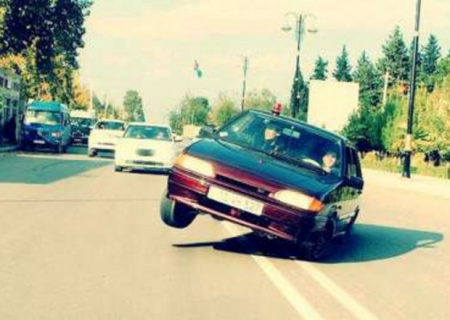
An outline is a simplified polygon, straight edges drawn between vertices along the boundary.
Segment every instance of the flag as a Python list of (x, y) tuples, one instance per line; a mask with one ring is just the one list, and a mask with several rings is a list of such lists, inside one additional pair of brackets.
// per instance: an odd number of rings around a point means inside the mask
[(203, 73), (201, 69), (200, 68), (199, 64), (197, 60), (195, 60), (194, 63), (194, 72), (197, 77), (200, 78), (203, 76)]

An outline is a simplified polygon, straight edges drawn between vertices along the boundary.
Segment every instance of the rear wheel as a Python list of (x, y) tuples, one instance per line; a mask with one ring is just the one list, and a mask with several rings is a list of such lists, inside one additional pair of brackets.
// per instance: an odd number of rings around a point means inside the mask
[(55, 153), (59, 154), (63, 153), (63, 149), (64, 150), (62, 145), (60, 144), (54, 147), (56, 148), (54, 149)]
[(345, 235), (349, 235), (350, 234), (357, 219), (359, 214), (359, 209), (357, 209), (354, 216), (350, 219), (349, 223), (345, 226)]
[(97, 155), (97, 151), (95, 149), (91, 148), (89, 148), (88, 151), (88, 156), (91, 157), (95, 157)]
[(196, 213), (189, 207), (183, 204), (177, 202), (166, 197), (166, 192), (164, 192), (161, 199), (160, 206), (160, 212), (161, 218), (166, 225), (176, 228), (185, 228), (191, 224), (196, 217)]
[(124, 169), (120, 166), (115, 166), (114, 169), (115, 172), (122, 172), (123, 170)]

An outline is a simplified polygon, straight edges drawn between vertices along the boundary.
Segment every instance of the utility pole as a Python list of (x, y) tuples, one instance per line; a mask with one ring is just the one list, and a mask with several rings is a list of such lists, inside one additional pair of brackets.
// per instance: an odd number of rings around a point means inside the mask
[(248, 57), (246, 56), (244, 57), (243, 72), (243, 86), (242, 95), (241, 108), (241, 112), (244, 111), (245, 100), (246, 86), (246, 78), (248, 67)]
[(300, 69), (299, 71), (300, 65), (300, 56), (301, 40), (303, 32), (303, 14), (299, 14), (297, 21), (297, 46), (296, 63), (293, 83), (291, 95), (291, 113), (293, 118), (297, 118), (299, 109), (300, 101), (299, 83)]
[(386, 70), (384, 78), (384, 83), (383, 96), (382, 105), (383, 109), (385, 108), (387, 101), (387, 93), (389, 77), (389, 71)]
[(404, 161), (404, 169), (402, 175), (403, 177), (410, 178), (411, 173), (410, 170), (411, 166), (412, 140), (413, 115), (414, 111), (414, 106), (416, 74), (417, 57), (419, 38), (420, 11), (421, 5), (421, 0), (417, 0), (416, 5), (415, 28), (414, 36), (413, 41), (413, 51), (412, 64), (410, 78), (409, 98), (408, 105), (408, 113), (407, 130), (405, 140), (405, 145), (404, 152), (405, 150)]

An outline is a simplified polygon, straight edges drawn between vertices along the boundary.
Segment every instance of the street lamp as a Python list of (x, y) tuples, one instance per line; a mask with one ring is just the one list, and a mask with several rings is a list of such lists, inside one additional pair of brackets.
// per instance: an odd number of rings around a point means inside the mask
[(246, 80), (248, 68), (248, 57), (246, 56), (244, 57), (243, 70), (243, 84), (242, 93), (241, 108), (241, 112), (244, 111), (245, 100), (246, 88)]
[(412, 144), (412, 132), (413, 120), (414, 104), (416, 81), (416, 75), (417, 57), (419, 38), (419, 28), (420, 16), (421, 0), (417, 0), (416, 5), (415, 30), (413, 40), (413, 53), (411, 70), (410, 77), (410, 84), (408, 104), (408, 111), (407, 128), (405, 140), (405, 148), (404, 167), (402, 175), (403, 177), (410, 178), (411, 157), (412, 149), (411, 142)]
[[(297, 38), (297, 46), (296, 63), (292, 88), (291, 93), (291, 114), (293, 118), (297, 118), (300, 105), (300, 84), (299, 79), (300, 73), (300, 50), (302, 37), (305, 31), (311, 33), (316, 33), (317, 29), (314, 23), (312, 27), (305, 30), (305, 22), (310, 18), (314, 18), (315, 22), (315, 15), (311, 14), (305, 14), (301, 13), (297, 14), (293, 12), (287, 12), (286, 17), (290, 16), (294, 17), (295, 21), (295, 31)], [(294, 29), (287, 19), (285, 23), (281, 29), (285, 32), (289, 32)]]

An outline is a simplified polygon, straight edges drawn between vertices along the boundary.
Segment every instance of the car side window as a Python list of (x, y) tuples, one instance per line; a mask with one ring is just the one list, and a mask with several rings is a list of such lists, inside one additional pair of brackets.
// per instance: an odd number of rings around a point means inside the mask
[(358, 154), (357, 153), (355, 149), (348, 147), (346, 147), (346, 152), (347, 164), (346, 175), (349, 177), (360, 177), (362, 176), (361, 171)]

